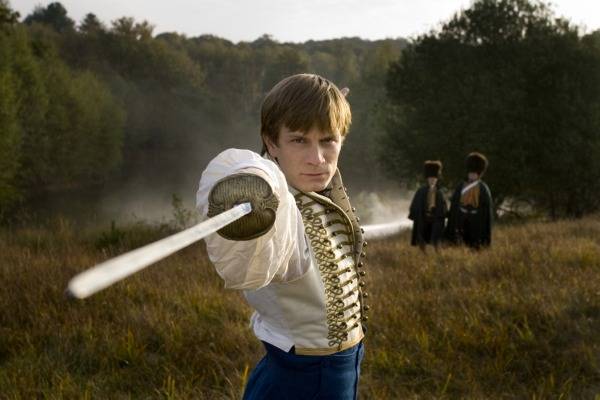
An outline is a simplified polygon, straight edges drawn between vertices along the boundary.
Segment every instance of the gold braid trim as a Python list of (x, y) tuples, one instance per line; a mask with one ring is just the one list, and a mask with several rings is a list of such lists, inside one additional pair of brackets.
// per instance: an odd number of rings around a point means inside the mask
[[(297, 205), (301, 213), (306, 233), (316, 259), (323, 284), (326, 300), (326, 311), (328, 330), (328, 346), (342, 349), (350, 331), (359, 327), (360, 313), (360, 307), (359, 300), (348, 305), (343, 300), (351, 296), (356, 288), (352, 288), (346, 293), (343, 289), (358, 279), (354, 262), (346, 267), (340, 267), (339, 263), (343, 260), (352, 256), (352, 250), (338, 258), (335, 254), (332, 241), (333, 233), (329, 233), (326, 228), (340, 222), (345, 226), (343, 218), (336, 214), (332, 220), (324, 224), (320, 217), (330, 213), (328, 209), (315, 212), (311, 206), (318, 206), (316, 202), (301, 192), (295, 196)], [(338, 249), (348, 246), (352, 247), (353, 242), (349, 230), (337, 230), (334, 235), (342, 235), (342, 241), (337, 244)], [(346, 273), (353, 273), (349, 279), (342, 281), (341, 276)], [(356, 313), (352, 313), (353, 309), (358, 309)], [(302, 200), (308, 200), (305, 204)]]

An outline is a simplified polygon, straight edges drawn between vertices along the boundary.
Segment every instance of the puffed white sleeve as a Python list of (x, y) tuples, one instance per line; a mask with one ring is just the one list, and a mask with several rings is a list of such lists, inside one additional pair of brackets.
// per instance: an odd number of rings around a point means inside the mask
[(202, 174), (196, 198), (196, 205), (204, 219), (208, 211), (208, 196), (214, 184), (221, 179), (232, 174), (243, 172), (255, 174), (264, 179), (271, 187), (279, 201), (274, 224), (267, 233), (257, 238), (244, 241), (228, 240), (215, 233), (205, 238), (208, 256), (225, 283), (225, 287), (235, 289), (258, 289), (274, 281), (283, 281), (286, 275), (290, 259), (298, 250), (299, 227), (298, 220), (298, 212), (293, 195), (289, 191), (285, 177), (276, 164), (249, 150), (229, 149), (222, 152), (210, 162)]

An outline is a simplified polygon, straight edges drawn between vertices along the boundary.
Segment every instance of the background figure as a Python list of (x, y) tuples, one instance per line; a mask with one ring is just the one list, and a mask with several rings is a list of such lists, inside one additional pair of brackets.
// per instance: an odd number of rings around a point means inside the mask
[(470, 247), (478, 249), (482, 246), (489, 246), (491, 242), (491, 232), (493, 207), (490, 189), (481, 179), (488, 165), (488, 159), (481, 153), (473, 152), (468, 155), (466, 161), (467, 181), (459, 183), (452, 197), (447, 229), (447, 236), (450, 241), (456, 243), (463, 242)]
[(446, 202), (442, 193), (438, 186), (438, 180), (441, 175), (442, 165), (441, 161), (426, 161), (424, 165), (424, 171), (427, 183), (416, 192), (411, 203), (410, 210), (408, 218), (413, 221), (413, 226), (411, 243), (414, 246), (418, 245), (423, 251), (426, 244), (433, 244), (436, 248), (443, 236), (447, 207)]

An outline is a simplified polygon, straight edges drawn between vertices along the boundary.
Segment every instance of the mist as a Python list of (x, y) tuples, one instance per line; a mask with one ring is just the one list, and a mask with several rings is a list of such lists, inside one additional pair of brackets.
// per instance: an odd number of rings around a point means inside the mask
[[(23, 26), (31, 30), (32, 40), (42, 40), (58, 54), (51, 61), (41, 60), (34, 68), (62, 71), (61, 82), (55, 79), (41, 80), (28, 99), (45, 89), (55, 108), (42, 112), (47, 103), (40, 99), (39, 130), (33, 138), (23, 168), (30, 175), (20, 184), (30, 212), (44, 216), (63, 215), (84, 224), (138, 221), (160, 222), (173, 217), (173, 198), (182, 200), (181, 207), (192, 209), (199, 178), (209, 161), (223, 150), (233, 147), (260, 151), (260, 105), (266, 94), (281, 79), (297, 73), (316, 73), (343, 87), (349, 87), (353, 122), (340, 158), (340, 167), (346, 185), (363, 211), (362, 221), (375, 223), (404, 213), (400, 194), (390, 194), (399, 183), (390, 181), (380, 163), (380, 143), (384, 130), (379, 120), (382, 104), (385, 100), (384, 82), (388, 64), (396, 60), (407, 43), (404, 39), (372, 41), (350, 38), (300, 43), (281, 43), (266, 34), (253, 42), (234, 43), (211, 35), (188, 37), (175, 33), (154, 34), (152, 24), (124, 17), (107, 24), (90, 13), (78, 25), (57, 2), (52, 9), (41, 7), (24, 18)], [(60, 113), (64, 109), (68, 115), (48, 125), (44, 116)], [(88, 98), (100, 92), (104, 107), (92, 107)], [(50, 146), (40, 145), (46, 136), (57, 142)], [(67, 87), (78, 79), (84, 82)]]

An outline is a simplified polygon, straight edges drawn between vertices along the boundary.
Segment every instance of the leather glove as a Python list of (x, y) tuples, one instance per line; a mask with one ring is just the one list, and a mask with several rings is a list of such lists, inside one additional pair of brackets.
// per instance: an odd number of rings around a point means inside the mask
[(262, 178), (254, 174), (246, 173), (240, 173), (225, 177), (217, 182), (210, 191), (208, 198), (209, 202), (208, 217), (212, 217), (237, 205), (246, 202), (250, 202), (252, 206), (252, 212), (246, 215), (216, 232), (226, 239), (240, 241), (253, 239), (261, 236), (267, 232), (274, 224), (279, 201), (273, 192), (271, 186)]

